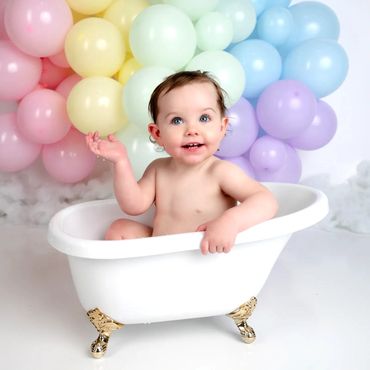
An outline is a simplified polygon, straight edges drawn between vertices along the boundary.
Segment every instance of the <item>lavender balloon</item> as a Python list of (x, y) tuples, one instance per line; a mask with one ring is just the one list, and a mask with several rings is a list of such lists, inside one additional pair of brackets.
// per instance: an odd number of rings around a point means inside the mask
[(302, 133), (297, 136), (293, 138), (288, 140), (288, 143), (296, 148), (306, 150), (314, 150), (322, 147), (328, 143), (332, 139), (335, 134), (337, 127), (337, 119), (336, 115), (334, 111), (329, 104), (323, 101), (319, 100), (317, 107), (317, 112), (312, 122)]
[(227, 115), (229, 118), (229, 124), (225, 138), (222, 141), (217, 155), (221, 157), (236, 157), (241, 155), (248, 151), (248, 150), (257, 137), (259, 128), (257, 122), (255, 112), (253, 106), (243, 97), (227, 111)]
[(285, 165), (287, 159), (287, 155), (286, 144), (280, 140), (267, 135), (265, 135), (257, 139), (250, 149), (249, 156), (250, 162), (253, 168), (260, 170), (264, 170), (272, 172), (276, 171)]
[(227, 160), (235, 164), (241, 168), (249, 177), (255, 178), (255, 172), (249, 160), (244, 156), (239, 156), (237, 157), (227, 158)]
[(297, 153), (293, 147), (285, 143), (287, 156), (286, 162), (281, 168), (276, 171), (260, 170), (255, 169), (256, 177), (257, 181), (276, 182), (280, 182), (297, 183), (301, 177), (302, 167), (301, 161)]
[(256, 109), (257, 117), (262, 128), (271, 136), (282, 139), (288, 139), (297, 136), (309, 126), (316, 114), (317, 104), (315, 96), (310, 89), (301, 82), (294, 80), (279, 80), (266, 88), (259, 98)]

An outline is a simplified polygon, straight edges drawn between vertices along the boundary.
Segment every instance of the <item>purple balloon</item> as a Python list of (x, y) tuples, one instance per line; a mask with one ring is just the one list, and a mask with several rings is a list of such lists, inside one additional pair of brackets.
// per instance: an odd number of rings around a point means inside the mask
[(286, 143), (287, 160), (285, 164), (281, 168), (274, 172), (266, 170), (259, 170), (255, 169), (256, 177), (257, 181), (276, 182), (280, 182), (297, 183), (301, 177), (302, 167), (301, 161), (296, 150)]
[(317, 103), (315, 96), (311, 90), (300, 81), (292, 80), (279, 80), (266, 88), (259, 98), (256, 109), (257, 117), (261, 126), (268, 134), (277, 138), (284, 139), (295, 137), (305, 130), (311, 123), (316, 113)]
[(243, 97), (228, 110), (227, 115), (229, 118), (229, 124), (225, 138), (222, 141), (217, 155), (221, 157), (236, 157), (241, 155), (248, 151), (250, 147), (257, 137), (259, 128), (257, 122), (255, 112), (253, 106)]
[(227, 160), (235, 164), (241, 168), (249, 177), (255, 178), (255, 172), (252, 166), (247, 158), (243, 156), (239, 156), (237, 157), (227, 158)]
[(286, 147), (285, 143), (280, 140), (267, 135), (265, 135), (257, 139), (251, 147), (249, 154), (250, 164), (256, 169), (261, 170), (265, 170), (273, 172), (281, 168), (286, 162), (287, 158), (287, 154)]
[(334, 111), (329, 104), (323, 101), (319, 100), (317, 107), (317, 112), (312, 122), (302, 133), (295, 137), (287, 141), (288, 143), (296, 148), (306, 150), (314, 150), (322, 147), (328, 143), (334, 136), (337, 128), (337, 119), (336, 115)]

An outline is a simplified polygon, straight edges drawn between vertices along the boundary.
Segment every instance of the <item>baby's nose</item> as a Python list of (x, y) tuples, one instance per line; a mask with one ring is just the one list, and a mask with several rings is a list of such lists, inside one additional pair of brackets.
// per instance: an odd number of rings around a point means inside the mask
[(195, 136), (199, 135), (199, 132), (196, 126), (194, 125), (188, 125), (187, 128), (186, 132), (186, 136)]

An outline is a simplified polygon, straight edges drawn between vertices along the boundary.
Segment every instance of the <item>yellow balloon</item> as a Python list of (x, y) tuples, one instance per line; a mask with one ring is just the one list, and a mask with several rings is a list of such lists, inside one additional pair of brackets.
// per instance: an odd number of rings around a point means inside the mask
[(109, 77), (118, 72), (124, 60), (126, 51), (125, 45), (119, 30), (113, 24), (103, 18), (89, 17), (78, 22), (71, 28), (67, 35), (65, 42), (65, 51), (66, 57), (70, 65), (75, 72), (84, 77), (97, 76), (105, 76)]
[(124, 127), (127, 123), (127, 118), (124, 111), (122, 100), (122, 86), (119, 82), (107, 77), (90, 77), (83, 79), (74, 86), (69, 95), (67, 101), (67, 112), (72, 123), (78, 130), (86, 134), (90, 132), (98, 131), (103, 136), (116, 132)]
[(111, 22), (120, 30), (123, 35), (126, 45), (129, 45), (129, 32), (133, 21), (140, 12), (150, 5), (147, 0), (116, 0), (107, 8), (104, 14), (104, 18)]
[(79, 13), (88, 15), (92, 15), (103, 11), (111, 4), (113, 0), (67, 0), (67, 2), (71, 9), (74, 10)]
[(128, 80), (136, 71), (142, 67), (142, 65), (138, 62), (136, 58), (133, 57), (125, 61), (120, 70), (118, 76), (118, 81), (123, 85), (125, 85)]

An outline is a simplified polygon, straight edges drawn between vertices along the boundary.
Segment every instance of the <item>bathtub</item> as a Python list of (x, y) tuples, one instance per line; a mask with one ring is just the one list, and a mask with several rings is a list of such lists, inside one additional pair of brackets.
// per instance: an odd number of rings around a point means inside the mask
[(327, 197), (320, 191), (309, 187), (295, 184), (265, 183), (267, 187), (274, 193), (279, 203), (279, 210), (276, 217), (238, 234), (234, 247), (230, 253), (201, 255), (199, 248), (203, 233), (197, 232), (118, 241), (102, 241), (105, 230), (114, 219), (125, 217), (149, 224), (153, 221), (153, 208), (141, 216), (125, 216), (114, 199), (87, 202), (67, 207), (56, 214), (49, 223), (48, 238), (50, 245), (67, 255), (73, 280), (80, 301), (92, 323), (98, 331), (98, 338), (91, 344), (91, 352), (97, 359), (105, 353), (111, 333), (127, 324), (145, 323), (223, 315), (227, 314), (234, 320), (244, 340), (249, 343), (255, 339), (254, 330), (246, 323), (256, 305), (256, 299), (280, 253), (293, 233), (313, 225), (325, 217), (328, 211)]

